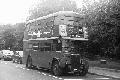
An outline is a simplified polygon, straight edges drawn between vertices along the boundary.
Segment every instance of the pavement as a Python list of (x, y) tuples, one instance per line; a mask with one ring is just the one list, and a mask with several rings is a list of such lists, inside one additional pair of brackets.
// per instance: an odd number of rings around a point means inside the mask
[(90, 67), (89, 69), (89, 73), (100, 75), (114, 78), (120, 78), (120, 70), (112, 69), (105, 68), (95, 67)]

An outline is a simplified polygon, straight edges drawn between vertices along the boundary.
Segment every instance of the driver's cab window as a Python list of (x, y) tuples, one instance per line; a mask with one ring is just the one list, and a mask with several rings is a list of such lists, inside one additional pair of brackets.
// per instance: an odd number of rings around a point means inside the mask
[(36, 51), (38, 50), (38, 43), (34, 43), (33, 46), (33, 50)]
[(62, 49), (62, 43), (58, 43), (56, 46), (56, 51), (61, 51)]

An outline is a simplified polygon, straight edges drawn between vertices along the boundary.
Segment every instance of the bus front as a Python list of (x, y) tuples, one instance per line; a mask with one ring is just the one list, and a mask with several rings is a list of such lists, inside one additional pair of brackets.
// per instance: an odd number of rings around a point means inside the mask
[[(88, 66), (89, 68), (87, 60), (84, 57), (84, 56), (87, 52), (87, 44), (88, 40), (87, 37), (88, 39), (87, 29), (85, 24), (85, 20), (84, 17), (79, 15), (80, 14), (72, 13), (67, 13), (65, 14), (60, 15), (55, 18), (55, 25), (59, 25), (59, 34), (57, 35), (57, 33), (56, 33), (52, 35), (56, 35), (56, 36), (60, 35), (61, 36), (59, 41), (61, 41), (62, 45), (62, 52), (63, 56), (60, 61), (61, 66), (60, 64), (60, 66), (63, 68), (63, 72), (68, 72), (79, 73), (79, 74), (84, 76), (85, 75), (88, 73)], [(55, 31), (57, 31), (56, 29)]]
[(87, 74), (88, 73), (88, 69), (89, 67), (88, 62), (85, 57), (85, 56), (88, 52), (87, 53), (88, 44), (87, 46), (88, 41), (86, 40), (76, 40), (70, 39), (67, 39), (63, 40), (62, 46), (63, 44), (62, 50), (63, 48), (63, 53), (64, 57), (62, 59), (64, 60), (60, 60), (63, 62), (61, 63), (65, 63), (64, 70), (65, 72), (69, 72), (76, 73), (80, 75), (84, 75), (83, 76)]

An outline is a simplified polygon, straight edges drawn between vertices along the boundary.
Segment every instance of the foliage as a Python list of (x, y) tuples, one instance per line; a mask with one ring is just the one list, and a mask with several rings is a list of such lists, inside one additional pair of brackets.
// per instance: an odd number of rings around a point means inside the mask
[(99, 45), (100, 49), (99, 54), (103, 54), (100, 56), (105, 56), (105, 53), (107, 53), (107, 57), (109, 54), (109, 57), (117, 54), (117, 56), (120, 55), (120, 53), (116, 53), (115, 51), (119, 44), (120, 44), (119, 40), (120, 42), (120, 25), (119, 27), (120, 23), (119, 24), (120, 20), (119, 22), (120, 15), (119, 10), (120, 9), (119, 2), (118, 0), (109, 0), (109, 3), (103, 5), (95, 10), (94, 13), (94, 15), (89, 15), (93, 13), (93, 12), (90, 12), (87, 16), (90, 18), (86, 20), (90, 29), (91, 29), (89, 33), (89, 39), (90, 39), (92, 43), (96, 43), (97, 41), (97, 44), (101, 44)]
[(18, 23), (14, 25), (14, 27), (16, 30), (14, 33), (14, 34), (16, 38), (16, 44), (14, 45), (14, 49), (17, 50), (23, 50), (23, 40), (25, 27), (25, 23)]
[(24, 23), (18, 23), (14, 25), (7, 25), (9, 24), (5, 25), (1, 25), (1, 29), (3, 30), (0, 31), (2, 36), (2, 40), (6, 41), (5, 42), (4, 47), (5, 49), (9, 49), (9, 48), (13, 50), (14, 49), (18, 50), (22, 50), (23, 46), (23, 37), (24, 33), (25, 25)]

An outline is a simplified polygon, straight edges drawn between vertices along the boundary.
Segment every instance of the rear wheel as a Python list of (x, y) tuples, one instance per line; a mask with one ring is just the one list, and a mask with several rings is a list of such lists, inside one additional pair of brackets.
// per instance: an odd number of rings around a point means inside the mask
[(31, 69), (32, 67), (32, 58), (30, 57), (28, 57), (26, 65), (27, 68)]
[(54, 61), (52, 65), (52, 73), (56, 76), (60, 76), (62, 74), (62, 70), (59, 65), (59, 62), (58, 61)]

